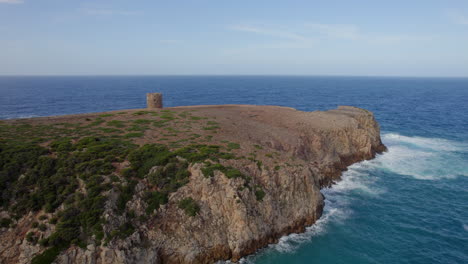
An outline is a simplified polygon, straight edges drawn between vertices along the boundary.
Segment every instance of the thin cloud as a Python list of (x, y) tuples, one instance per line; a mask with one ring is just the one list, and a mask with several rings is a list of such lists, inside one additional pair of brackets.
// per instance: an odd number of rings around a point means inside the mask
[(297, 40), (302, 41), (309, 40), (309, 39), (299, 34), (293, 32), (282, 30), (271, 29), (252, 26), (244, 25), (239, 25), (235, 26), (231, 26), (230, 29), (236, 31), (252, 33), (262, 35), (280, 38), (292, 40)]
[(460, 13), (458, 10), (454, 9), (448, 9), (446, 12), (446, 14), (451, 21), (456, 24), (461, 25), (468, 25), (468, 17)]
[[(407, 35), (401, 34), (392, 34), (365, 32), (356, 25), (352, 24), (335, 24), (313, 23), (302, 23), (295, 25), (290, 25), (295, 31), (278, 30), (273, 27), (258, 27), (249, 25), (233, 26), (228, 29), (232, 30), (250, 33), (254, 33), (259, 35), (270, 36), (287, 40), (288, 41), (287, 45), (303, 47), (311, 47), (310, 44), (328, 40), (341, 40), (365, 43), (375, 45), (393, 45), (407, 42), (424, 41), (432, 41), (436, 36)], [(285, 46), (282, 42), (280, 46)], [(299, 34), (295, 32), (301, 32)]]
[(348, 39), (356, 39), (359, 37), (360, 31), (359, 33), (359, 29), (356, 25), (348, 24), (325, 24), (311, 23), (306, 25), (307, 28), (322, 35), (325, 35), (329, 37)]
[(88, 15), (103, 16), (112, 16), (116, 15), (121, 16), (127, 16), (138, 15), (139, 13), (140, 12), (132, 11), (119, 10), (107, 9), (80, 9), (80, 11)]
[(0, 3), (9, 4), (21, 4), (25, 2), (22, 0), (0, 0)]

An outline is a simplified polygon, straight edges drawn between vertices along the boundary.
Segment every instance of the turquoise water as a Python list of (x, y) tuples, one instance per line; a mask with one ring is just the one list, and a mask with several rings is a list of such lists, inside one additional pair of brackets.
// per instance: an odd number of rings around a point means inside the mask
[(144, 92), (163, 91), (166, 106), (205, 104), (219, 104), (232, 103), (284, 105), (307, 111), (332, 109), (339, 105), (353, 105), (373, 111), (382, 128), (382, 139), (390, 151), (372, 160), (352, 165), (344, 174), (342, 180), (331, 188), (322, 190), (327, 200), (322, 218), (304, 233), (283, 237), (280, 241), (241, 261), (248, 263), (468, 263), (468, 79), (389, 78), (327, 77), (248, 77), (244, 76), (230, 77), (221, 76), (175, 77), (0, 77), (0, 118), (10, 118), (51, 115), (144, 107)]

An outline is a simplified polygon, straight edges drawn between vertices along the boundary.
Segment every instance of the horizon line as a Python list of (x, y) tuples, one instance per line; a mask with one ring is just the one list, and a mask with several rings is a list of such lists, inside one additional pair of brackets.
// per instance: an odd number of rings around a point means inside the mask
[(458, 79), (463, 79), (468, 78), (468, 76), (421, 76), (399, 75), (350, 75), (328, 74), (322, 74), (318, 75), (310, 74), (0, 74), (0, 77), (339, 77), (372, 78), (436, 78), (445, 79), (449, 78)]

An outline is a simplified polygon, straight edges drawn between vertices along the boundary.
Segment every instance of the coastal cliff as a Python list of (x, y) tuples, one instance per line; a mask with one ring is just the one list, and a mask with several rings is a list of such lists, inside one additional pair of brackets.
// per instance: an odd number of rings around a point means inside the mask
[[(222, 105), (185, 107), (145, 110), (128, 110), (103, 113), (6, 121), (0, 123), (0, 150), (2, 170), (1, 197), (0, 263), (171, 263), (212, 263), (218, 260), (238, 260), (292, 232), (302, 232), (321, 216), (324, 203), (320, 188), (333, 184), (350, 164), (372, 158), (386, 149), (380, 139), (380, 128), (370, 111), (344, 105), (329, 111), (302, 112), (291, 108), (274, 106)], [(38, 146), (28, 164), (17, 170), (12, 168), (14, 153), (24, 149), (22, 144)], [(64, 183), (50, 192), (50, 184)], [(53, 194), (42, 196), (45, 191)]]

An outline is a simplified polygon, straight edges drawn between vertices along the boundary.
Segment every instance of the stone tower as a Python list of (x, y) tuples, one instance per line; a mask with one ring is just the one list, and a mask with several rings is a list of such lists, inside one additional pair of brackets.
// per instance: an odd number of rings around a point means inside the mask
[(147, 104), (147, 108), (151, 109), (158, 108), (163, 108), (163, 101), (162, 94), (160, 93), (148, 93), (146, 94)]

